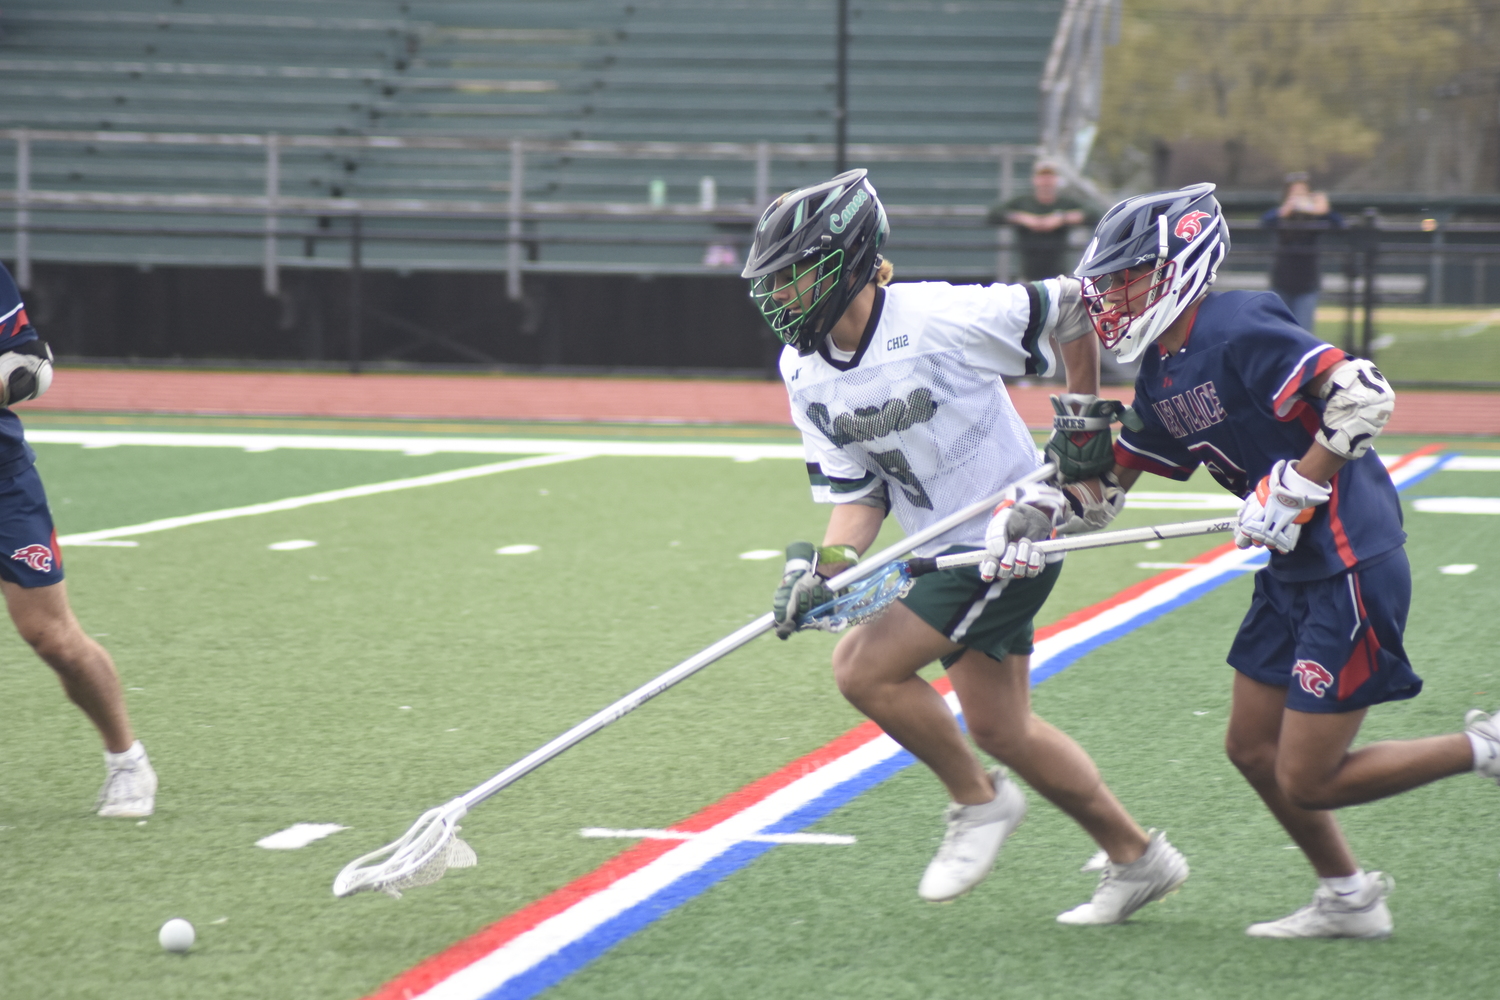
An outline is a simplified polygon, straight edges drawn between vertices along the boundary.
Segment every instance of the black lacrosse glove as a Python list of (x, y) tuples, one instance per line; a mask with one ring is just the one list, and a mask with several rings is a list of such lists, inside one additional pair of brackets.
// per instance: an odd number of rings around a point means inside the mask
[(1112, 470), (1114, 464), (1111, 425), (1116, 419), (1132, 430), (1144, 430), (1144, 424), (1133, 410), (1116, 400), (1103, 400), (1091, 394), (1065, 394), (1050, 396), (1054, 412), (1053, 430), (1045, 449), (1048, 460), (1056, 465), (1061, 482), (1070, 483), (1097, 477)]
[(778, 638), (785, 640), (798, 628), (799, 620), (810, 610), (834, 599), (835, 595), (826, 582), (816, 571), (819, 560), (819, 549), (809, 542), (792, 542), (786, 549), (787, 559), (782, 580), (773, 597), (773, 613)]

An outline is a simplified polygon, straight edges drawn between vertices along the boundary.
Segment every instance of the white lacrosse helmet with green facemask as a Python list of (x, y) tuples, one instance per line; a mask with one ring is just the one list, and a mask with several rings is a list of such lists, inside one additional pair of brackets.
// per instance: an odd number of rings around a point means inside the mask
[(742, 276), (751, 281), (750, 296), (778, 338), (804, 356), (816, 352), (854, 297), (875, 277), (881, 262), (879, 250), (890, 232), (886, 213), (864, 169), (854, 169), (823, 183), (784, 194), (769, 206), (759, 222)]

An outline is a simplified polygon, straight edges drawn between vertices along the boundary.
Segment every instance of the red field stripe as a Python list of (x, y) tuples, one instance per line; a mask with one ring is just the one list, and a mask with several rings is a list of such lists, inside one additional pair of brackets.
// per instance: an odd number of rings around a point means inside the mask
[[(368, 1000), (408, 1000), (588, 896), (603, 889), (657, 859), (678, 844), (672, 841), (650, 840), (621, 853), (593, 871), (437, 954), (381, 988)], [(882, 735), (875, 723), (866, 721), (827, 744), (731, 794), (670, 828), (687, 832), (703, 832), (784, 787)], [(940, 690), (949, 689), (945, 678), (941, 678)]]
[[(381, 987), (367, 1000), (409, 1000), (569, 907), (647, 865), (678, 845), (671, 841), (646, 841), (621, 853), (593, 871), (457, 943)], [(703, 832), (795, 781), (880, 736), (882, 730), (867, 720), (834, 740), (716, 802), (670, 828), (686, 832)], [(1163, 571), (1112, 596), (1037, 630), (1036, 639), (1041, 640), (1082, 623), (1187, 572), (1188, 568)], [(1393, 472), (1417, 458), (1444, 450), (1444, 444), (1433, 444), (1404, 455), (1390, 466)], [(1235, 549), (1233, 543), (1225, 543), (1188, 560), (1191, 565), (1203, 565)], [(946, 675), (934, 679), (933, 686), (944, 696), (952, 690)]]

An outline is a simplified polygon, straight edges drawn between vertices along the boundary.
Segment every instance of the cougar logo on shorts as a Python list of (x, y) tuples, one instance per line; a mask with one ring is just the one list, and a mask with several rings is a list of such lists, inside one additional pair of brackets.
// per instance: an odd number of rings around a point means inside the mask
[(1322, 697), (1326, 689), (1334, 683), (1334, 677), (1327, 669), (1317, 662), (1303, 659), (1296, 662), (1293, 670), (1303, 690), (1316, 697)]
[(18, 549), (12, 553), (11, 558), (16, 561), (23, 562), (31, 569), (40, 572), (51, 572), (54, 555), (52, 551), (47, 545), (33, 543)]
[(1186, 214), (1178, 221), (1173, 231), (1175, 236), (1182, 239), (1190, 240), (1198, 236), (1203, 229), (1200, 220), (1209, 217), (1209, 213), (1201, 211), (1194, 211)]

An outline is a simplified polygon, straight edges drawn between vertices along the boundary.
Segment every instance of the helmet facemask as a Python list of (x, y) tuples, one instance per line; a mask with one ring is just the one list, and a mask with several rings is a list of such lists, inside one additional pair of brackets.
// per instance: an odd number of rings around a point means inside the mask
[(1095, 331), (1104, 347), (1112, 351), (1119, 351), (1121, 343), (1129, 336), (1131, 328), (1136, 322), (1149, 323), (1148, 315), (1171, 287), (1177, 263), (1170, 260), (1130, 277), (1130, 269), (1082, 279), (1082, 293)]
[(778, 339), (784, 344), (797, 346), (801, 343), (819, 343), (831, 324), (826, 322), (832, 302), (843, 297), (835, 295), (844, 276), (844, 250), (836, 250), (805, 264), (794, 262), (787, 268), (753, 279), (749, 295)]

